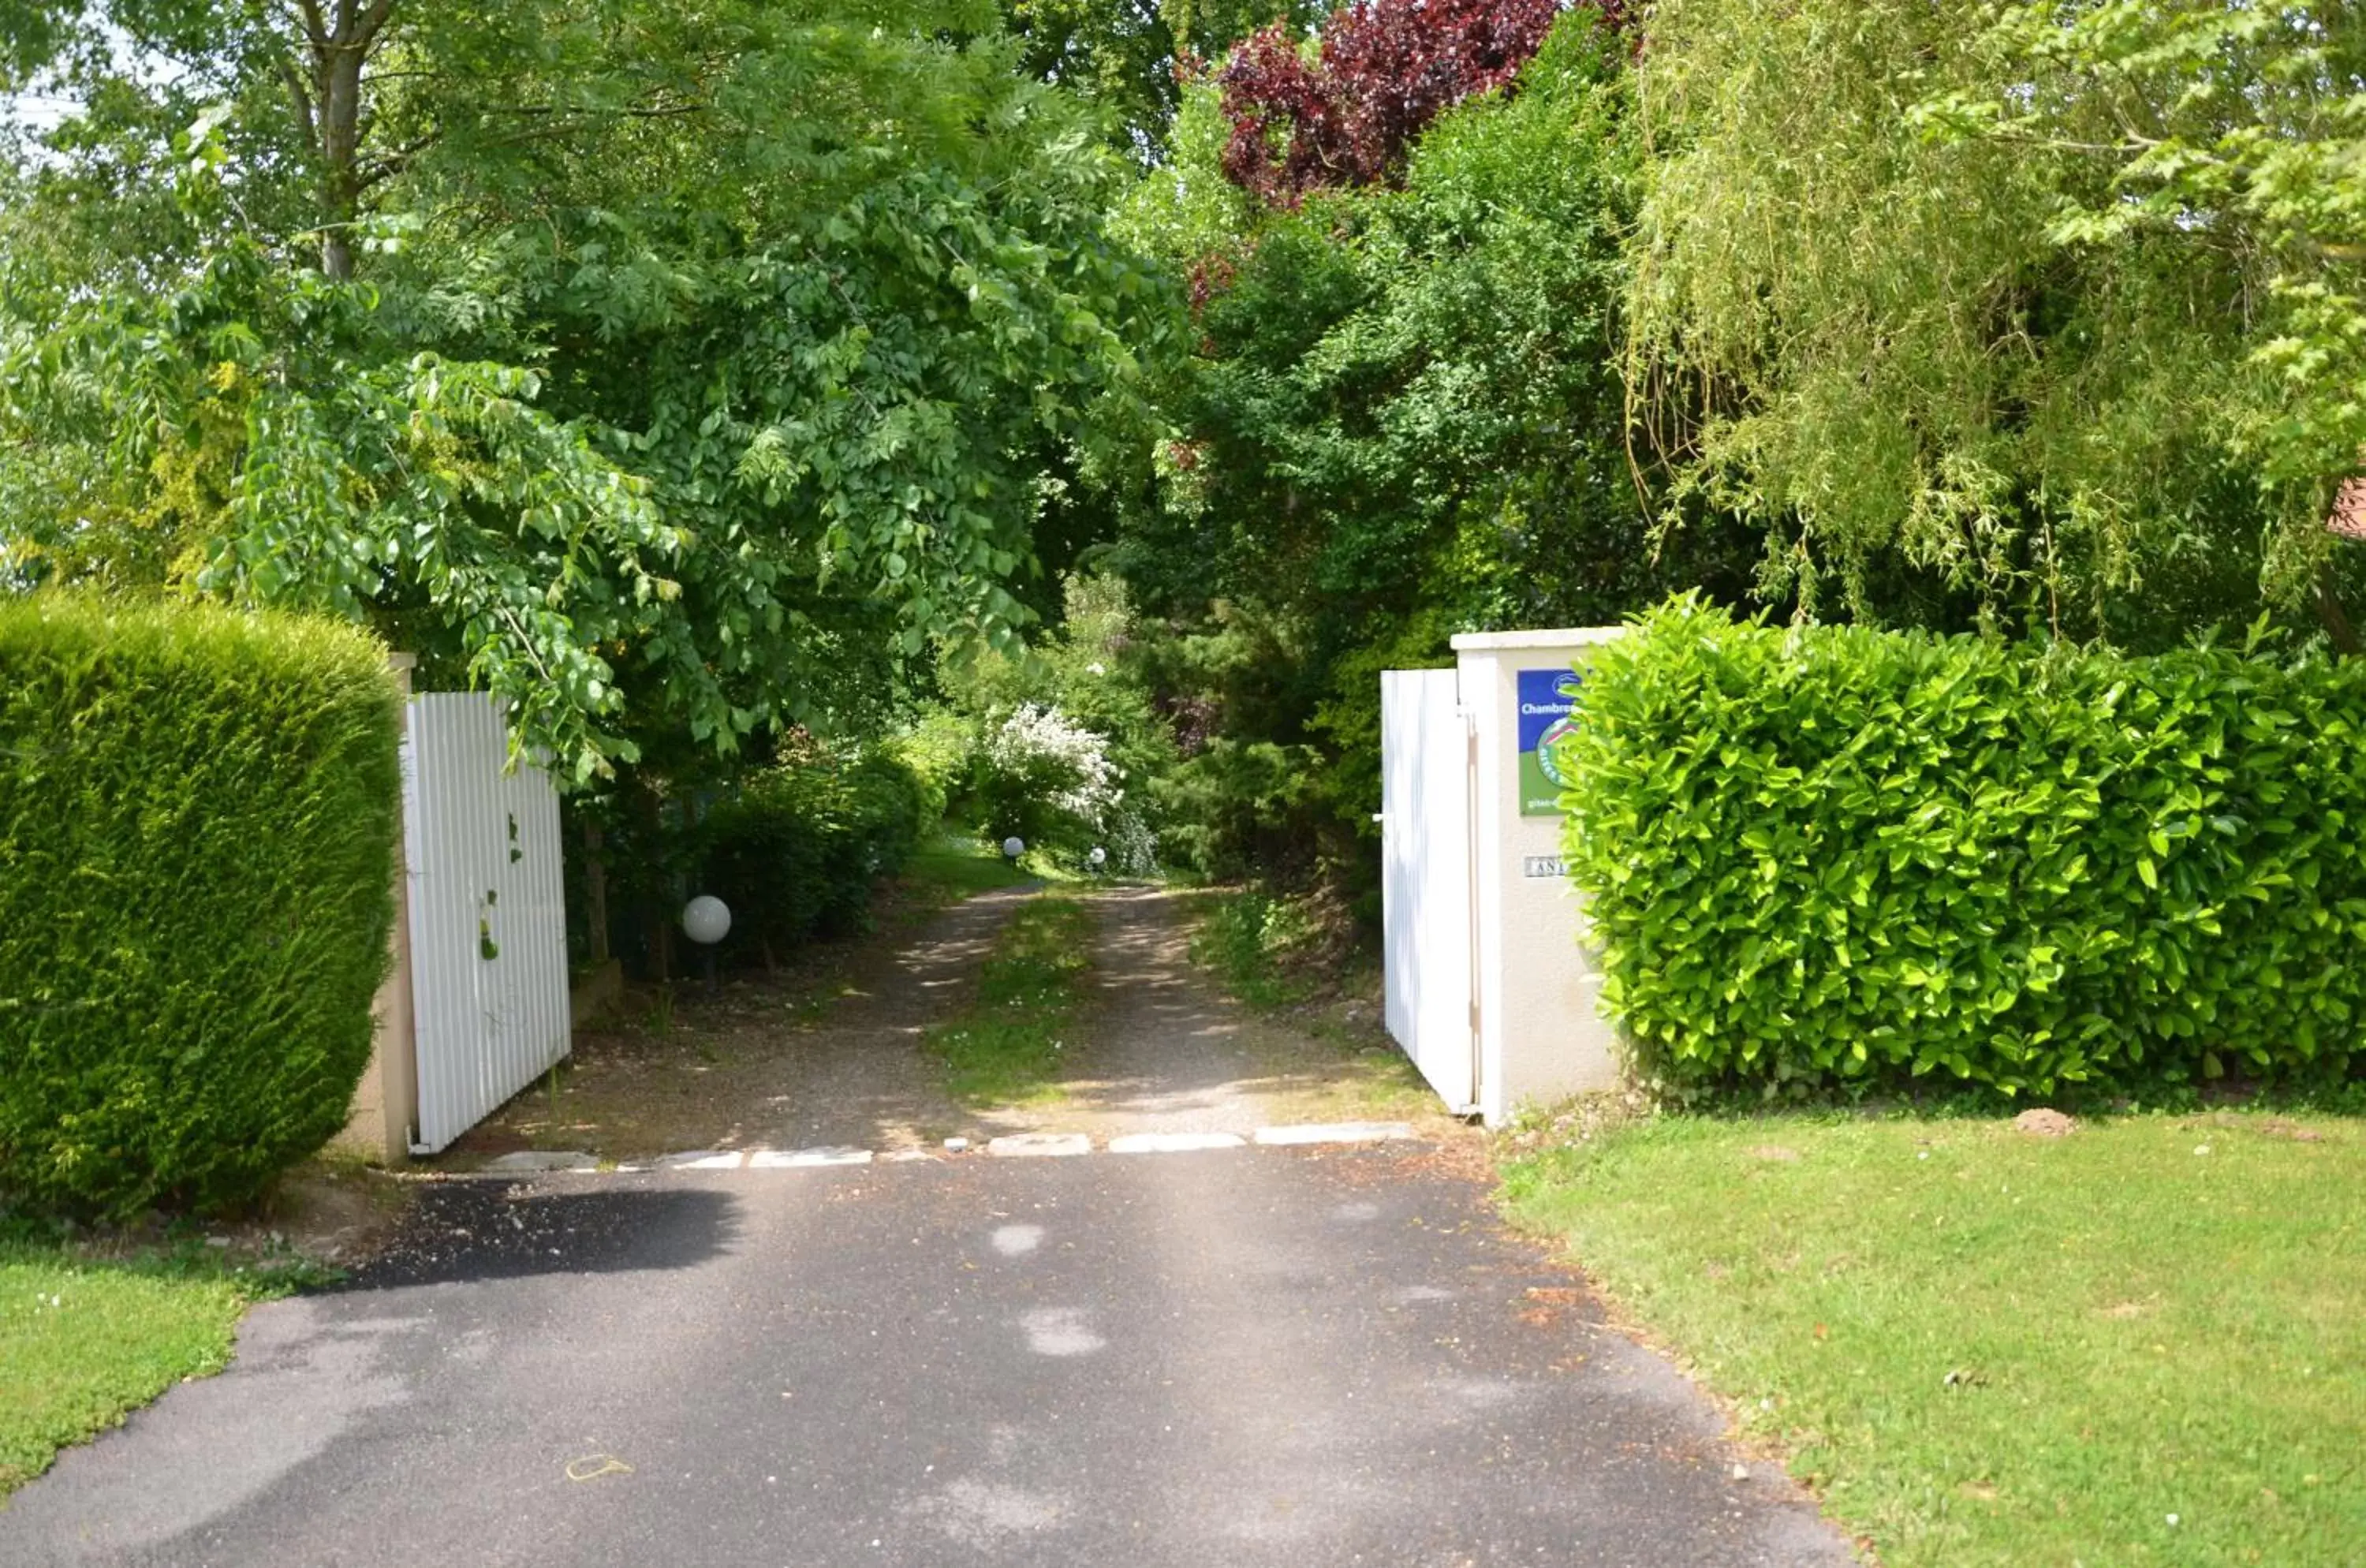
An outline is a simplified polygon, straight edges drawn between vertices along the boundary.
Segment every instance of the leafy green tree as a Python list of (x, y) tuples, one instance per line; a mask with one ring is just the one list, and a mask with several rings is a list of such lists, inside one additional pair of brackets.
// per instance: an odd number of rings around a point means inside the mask
[(758, 730), (873, 705), (888, 665), (942, 637), (1008, 646), (1031, 614), (1012, 591), (1031, 570), (1043, 456), (1091, 462), (1098, 407), (1131, 397), (1135, 344), (1155, 341), (1165, 299), (1154, 277), (1099, 234), (1117, 162), (1066, 96), (1024, 80), (990, 6), (733, 1), (692, 11), (639, 1), (428, 7), (405, 0), (263, 6), (123, 0), (44, 35), (16, 27), (10, 39), (81, 107), (28, 148), (0, 196), (0, 510), (12, 519), (5, 570), (21, 581), (84, 578), (328, 608), (377, 621), (438, 667), (512, 699), (521, 734), (587, 779), (656, 746), (734, 750)]
[(1062, 85), (1096, 104), (1107, 115), (1119, 140), (1145, 163), (1162, 160), (1186, 82), (1206, 62), (1221, 60), (1238, 40), (1268, 24), (1301, 29), (1326, 9), (1316, 0), (1003, 0), (1002, 12), (1010, 31), (1021, 40), (1021, 67), (1042, 81)]
[(1932, 132), (2068, 158), (2082, 176), (2055, 214), (2047, 237), (2065, 250), (2102, 249), (2152, 240), (2196, 267), (2231, 268), (2245, 286), (2241, 364), (2225, 367), (2224, 442), (2234, 461), (2250, 469), (2273, 528), (2263, 586), (2270, 600), (2297, 598), (2315, 576), (2329, 632), (2350, 652), (2359, 651), (2336, 592), (2332, 541), (2319, 525), (2366, 446), (2366, 188), (2358, 160), (2366, 125), (2366, 12), (2345, 3), (2234, 7), (2187, 1), (2161, 6), (2002, 5), (1982, 41), (1990, 76), (2014, 84), (2005, 90), (1963, 91), (1917, 106), (1913, 117)]
[(1628, 368), (1651, 440), (1680, 469), (1677, 505), (1724, 507), (1751, 517), (1765, 536), (1761, 592), (1813, 614), (1996, 628), (2157, 647), (2299, 600), (2330, 547), (2322, 526), (2334, 485), (2357, 463), (2360, 263), (2355, 172), (2361, 25), (2350, 6), (1920, 5), (1896, 0), (1811, 0), (1780, 8), (1728, 0), (1671, 0), (1656, 8), (1636, 77), (1639, 122), (1653, 151), (1633, 248)]
[(1170, 626), (1160, 679), (1191, 728), (1191, 755), (1172, 783), (1179, 816), (1200, 825), (1199, 852), (1216, 864), (1361, 863), (1379, 775), (1378, 674), (1383, 667), (1440, 662), (1456, 631), (1609, 621), (1717, 565), (1691, 558), (1656, 560), (1623, 437), (1625, 398), (1614, 367), (1621, 243), (1636, 153), (1625, 132), (1624, 48), (1584, 9), (1561, 18), (1509, 94), (1477, 96), (1443, 114), (1414, 143), (1397, 186), (1312, 193), (1295, 211), (1248, 201), (1217, 174), (1227, 130), (1212, 95), (1199, 89), (1178, 120), (1176, 164), (1150, 175), (1129, 207), (1122, 228), (1192, 276), (1198, 350), (1166, 385), (1160, 405), (1173, 430), (1158, 455), (1155, 503), (1134, 515), (1118, 556), (1144, 608)]

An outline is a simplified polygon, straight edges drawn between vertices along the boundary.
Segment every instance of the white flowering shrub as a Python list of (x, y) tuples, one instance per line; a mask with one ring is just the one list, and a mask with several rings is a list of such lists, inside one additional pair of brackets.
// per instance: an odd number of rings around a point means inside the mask
[(1054, 705), (1032, 702), (1020, 705), (997, 725), (987, 728), (978, 758), (974, 787), (986, 835), (996, 840), (1015, 835), (1033, 846), (1076, 857), (1096, 844), (1108, 852), (1105, 869), (1119, 874), (1144, 874), (1155, 868), (1153, 835), (1136, 809), (1127, 803), (1122, 773), (1110, 758), (1108, 739), (1076, 723)]
[(1101, 808), (1121, 795), (1116, 768), (1108, 759), (1106, 738), (1074, 722), (1054, 706), (1027, 702), (987, 733), (984, 758), (985, 767), (1008, 789), (1020, 789), (1036, 797), (1049, 809), (1087, 823), (1095, 822)]

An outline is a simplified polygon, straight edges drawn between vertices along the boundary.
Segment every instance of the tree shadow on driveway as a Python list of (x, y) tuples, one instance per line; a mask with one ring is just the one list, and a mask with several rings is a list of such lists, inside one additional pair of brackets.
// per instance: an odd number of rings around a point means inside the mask
[(429, 1184), (390, 1245), (337, 1286), (333, 1293), (552, 1275), (687, 1269), (722, 1256), (737, 1233), (737, 1200), (724, 1192), (702, 1187), (603, 1184), (596, 1188), (552, 1189), (522, 1183), (470, 1180)]

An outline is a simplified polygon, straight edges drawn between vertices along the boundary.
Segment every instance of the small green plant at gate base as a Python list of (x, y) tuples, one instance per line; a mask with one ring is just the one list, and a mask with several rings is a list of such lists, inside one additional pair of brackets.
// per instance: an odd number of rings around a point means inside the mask
[(957, 1098), (975, 1106), (1020, 1103), (1056, 1096), (1085, 1001), (1080, 987), (1091, 969), (1092, 913), (1073, 898), (1039, 895), (1022, 905), (1000, 932), (980, 972), (976, 998), (960, 1015), (929, 1031), (927, 1045), (945, 1065), (948, 1089)]
[(1258, 888), (1247, 888), (1219, 894), (1197, 925), (1190, 942), (1193, 960), (1216, 972), (1229, 990), (1249, 1005), (1262, 1009), (1286, 1008), (1308, 999), (1316, 987), (1303, 969), (1311, 951), (1322, 945), (1322, 934), (1303, 906)]

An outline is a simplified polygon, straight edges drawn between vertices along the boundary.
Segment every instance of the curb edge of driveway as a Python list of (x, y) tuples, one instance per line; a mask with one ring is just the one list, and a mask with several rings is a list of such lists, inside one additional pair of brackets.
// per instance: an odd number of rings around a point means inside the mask
[(1031, 1133), (998, 1136), (979, 1146), (963, 1138), (948, 1138), (941, 1149), (870, 1150), (840, 1145), (795, 1149), (694, 1150), (632, 1162), (604, 1162), (587, 1153), (572, 1151), (518, 1151), (472, 1169), (433, 1172), (440, 1179), (500, 1179), (563, 1174), (616, 1175), (674, 1171), (693, 1172), (833, 1168), (884, 1163), (942, 1163), (972, 1154), (1001, 1158), (1057, 1158), (1105, 1154), (1126, 1156), (1233, 1151), (1245, 1148), (1371, 1145), (1422, 1141), (1409, 1123), (1370, 1122), (1259, 1126), (1248, 1134), (1216, 1131), (1118, 1134), (1097, 1142), (1089, 1134)]

